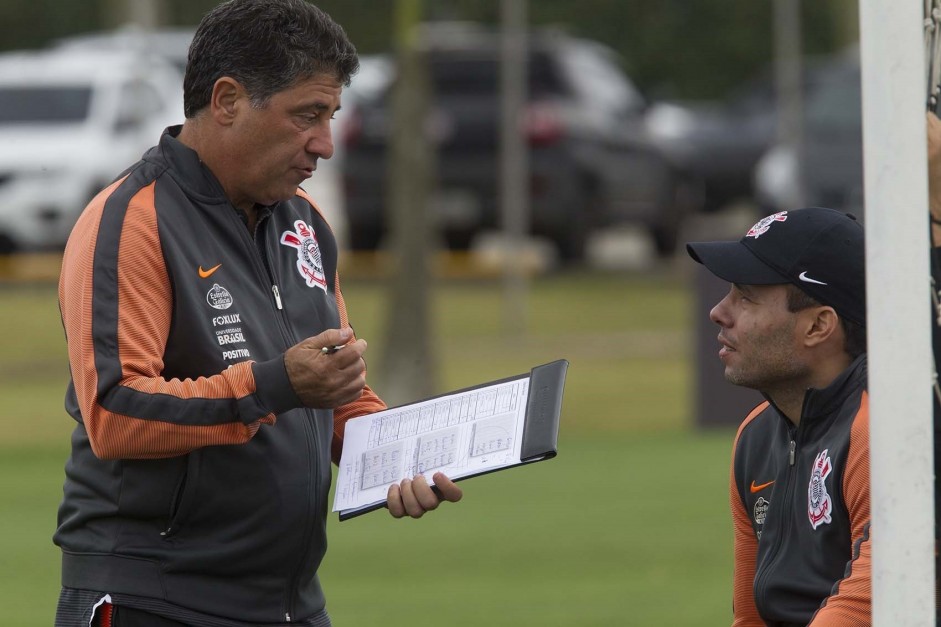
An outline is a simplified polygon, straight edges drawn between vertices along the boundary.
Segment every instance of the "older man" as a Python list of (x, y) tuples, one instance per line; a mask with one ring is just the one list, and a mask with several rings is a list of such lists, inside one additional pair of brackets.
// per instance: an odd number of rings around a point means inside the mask
[[(76, 424), (55, 541), (63, 550), (62, 583), (57, 625), (180, 625), (238, 627), (249, 625), (330, 625), (317, 573), (326, 548), (325, 528), (332, 455), (337, 459), (345, 420), (385, 407), (365, 382), (364, 341), (353, 336), (337, 277), (337, 243), (315, 202), (297, 187), (333, 152), (330, 123), (359, 60), (342, 28), (305, 0), (230, 0), (207, 14), (194, 34), (184, 82), (185, 124), (168, 129), (156, 146), (90, 203), (77, 223), (66, 249), (60, 283), (60, 300), (72, 375), (66, 405)], [(458, 501), (462, 491), (438, 472), (436, 494), (422, 477), (390, 487), (388, 506), (393, 515), (419, 517), (442, 500)]]

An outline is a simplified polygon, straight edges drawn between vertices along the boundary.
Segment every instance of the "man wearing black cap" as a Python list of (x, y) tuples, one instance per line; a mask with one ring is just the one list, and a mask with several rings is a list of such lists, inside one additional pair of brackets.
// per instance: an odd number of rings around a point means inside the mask
[(758, 390), (767, 398), (741, 424), (734, 443), (730, 491), (734, 533), (733, 625), (870, 625), (871, 585), (868, 412), (866, 351), (865, 262), (863, 227), (850, 215), (829, 209), (807, 208), (773, 214), (756, 223), (740, 241), (690, 243), (686, 248), (693, 259), (732, 285), (729, 293), (711, 310), (710, 317), (719, 327), (719, 355), (729, 382)]

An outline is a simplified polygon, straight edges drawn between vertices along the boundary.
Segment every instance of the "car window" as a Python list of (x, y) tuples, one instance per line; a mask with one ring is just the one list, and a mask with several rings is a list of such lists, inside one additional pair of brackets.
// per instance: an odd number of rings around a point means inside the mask
[(139, 117), (143, 117), (160, 112), (164, 108), (163, 98), (154, 86), (142, 80), (134, 80), (122, 85), (119, 108), (123, 115), (134, 114)]
[[(499, 88), (499, 60), (493, 53), (474, 55), (452, 55), (431, 53), (430, 66), (431, 77), (435, 92), (440, 95), (496, 95)], [(535, 52), (530, 55), (528, 69), (530, 98), (538, 98), (553, 94), (565, 93), (564, 86), (552, 62), (545, 54)]]
[(615, 113), (624, 113), (641, 110), (644, 105), (644, 99), (624, 73), (600, 46), (574, 45), (567, 50), (563, 58), (568, 68), (570, 77), (578, 92), (602, 109)]
[(88, 117), (92, 94), (91, 86), (0, 86), (0, 124), (7, 125), (39, 123), (68, 123), (81, 122)]

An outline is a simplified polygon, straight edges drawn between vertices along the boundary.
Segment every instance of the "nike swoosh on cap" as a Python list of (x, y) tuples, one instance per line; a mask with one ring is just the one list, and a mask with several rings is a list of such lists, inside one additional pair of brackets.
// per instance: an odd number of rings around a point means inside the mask
[(827, 285), (827, 283), (813, 279), (807, 276), (806, 271), (800, 273), (799, 278), (802, 281), (822, 285)]
[(751, 493), (756, 493), (770, 486), (774, 483), (774, 480), (762, 484), (756, 485), (754, 479), (751, 483), (750, 488)]
[(207, 278), (211, 276), (222, 264), (221, 263), (205, 271), (200, 264), (198, 271), (200, 278)]

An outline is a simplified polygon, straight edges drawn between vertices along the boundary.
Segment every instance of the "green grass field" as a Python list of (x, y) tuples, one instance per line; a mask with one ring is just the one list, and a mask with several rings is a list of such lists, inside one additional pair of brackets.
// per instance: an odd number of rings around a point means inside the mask
[[(646, 279), (622, 275), (577, 273), (535, 280), (529, 299), (529, 331), (508, 341), (501, 331), (500, 284), (483, 282), (440, 282), (434, 294), (434, 333), (441, 391), (527, 371), (532, 366), (563, 357), (570, 361), (557, 459), (466, 481), (464, 502), (446, 505), (421, 521), (394, 520), (382, 511), (341, 523), (330, 518), (331, 548), (320, 572), (336, 626), (460, 625), (699, 626), (730, 622), (731, 536), (726, 506), (730, 430), (700, 432), (692, 424), (692, 302), (682, 280), (666, 273)], [(8, 330), (0, 347), (0, 493), (4, 497), (0, 522), (0, 624), (20, 627), (51, 625), (58, 588), (58, 549), (51, 543), (71, 425), (61, 406), (68, 368), (53, 287), (0, 290), (0, 316)], [(369, 341), (372, 359), (382, 351), (386, 292), (380, 282), (346, 281), (344, 291), (357, 333)]]

